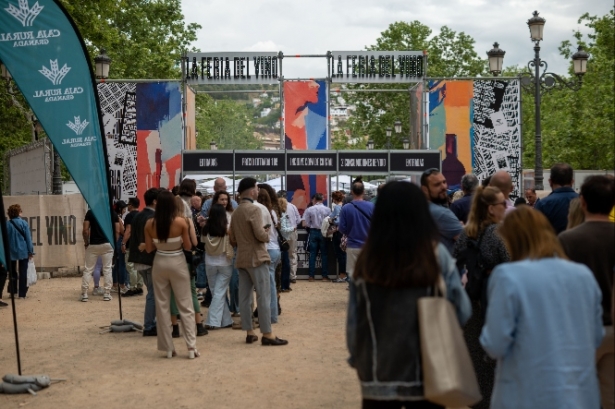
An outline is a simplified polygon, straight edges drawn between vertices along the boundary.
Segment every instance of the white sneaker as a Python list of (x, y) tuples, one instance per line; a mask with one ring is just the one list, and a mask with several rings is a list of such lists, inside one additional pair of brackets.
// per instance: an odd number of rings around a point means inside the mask
[(95, 295), (103, 295), (104, 293), (104, 291), (102, 287), (95, 287), (93, 290), (92, 294)]
[(85, 302), (89, 301), (88, 300), (88, 294), (86, 293), (82, 293), (81, 296), (80, 301)]
[(112, 299), (112, 297), (110, 293), (105, 293), (103, 297), (103, 301), (111, 301)]

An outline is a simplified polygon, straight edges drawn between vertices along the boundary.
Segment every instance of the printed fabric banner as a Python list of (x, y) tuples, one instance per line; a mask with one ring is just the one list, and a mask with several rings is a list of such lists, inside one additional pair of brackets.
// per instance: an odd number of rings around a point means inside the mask
[(82, 196), (78, 194), (69, 194), (65, 195), (49, 195), (5, 196), (4, 201), (6, 208), (14, 204), (19, 204), (22, 209), (22, 219), (28, 223), (35, 255), (34, 260), (36, 266), (42, 268), (83, 267), (85, 263), (85, 248), (82, 235), (83, 222), (87, 208)]
[(90, 207), (110, 242), (114, 244), (110, 210), (109, 189), (97, 100), (94, 85), (93, 72), (85, 46), (72, 21), (57, 0), (0, 0), (0, 58), (7, 68), (53, 144)]
[(162, 187), (170, 189), (179, 183), (181, 168), (181, 154), (183, 143), (183, 132), (180, 85), (176, 82), (142, 83), (114, 83), (98, 83), (98, 88), (105, 132), (113, 195), (113, 199), (127, 201), (131, 197), (143, 198), (145, 191), (152, 187)]
[[(285, 147), (289, 150), (327, 150), (329, 146), (327, 131), (327, 85), (325, 81), (292, 81), (284, 82), (283, 90), (284, 96), (284, 117)], [(328, 194), (327, 175), (287, 175), (287, 199), (294, 204), (302, 215), (313, 195), (317, 193), (323, 193), (326, 204), (328, 200)]]
[(514, 189), (510, 197), (518, 197), (520, 193), (521, 171), (521, 157), (520, 88), (518, 80), (433, 80), (429, 82), (429, 149), (442, 150), (442, 169), (450, 188), (459, 187), (462, 175), (473, 172), (481, 181), (499, 170), (505, 170), (511, 174)]

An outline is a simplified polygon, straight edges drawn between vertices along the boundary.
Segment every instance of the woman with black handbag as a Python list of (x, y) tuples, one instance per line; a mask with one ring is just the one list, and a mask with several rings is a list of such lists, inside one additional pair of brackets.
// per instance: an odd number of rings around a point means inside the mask
[[(190, 284), (193, 307), (195, 312), (196, 336), (206, 336), (208, 332), (203, 324), (203, 319), (197, 293), (196, 284), (196, 269), (193, 263), (193, 250), (184, 250), (184, 254), (190, 275)], [(180, 217), (184, 219), (189, 229), (189, 235), (193, 249), (198, 245), (195, 227), (193, 223), (192, 217), (185, 217), (184, 201), (178, 196), (175, 197), (176, 211), (176, 217)], [(170, 303), (171, 319), (173, 326), (172, 337), (177, 338), (180, 336), (179, 331), (179, 325), (176, 320), (179, 313), (173, 291), (171, 294), (171, 299)]]
[(210, 290), (212, 293), (212, 300), (208, 312), (206, 323), (208, 329), (217, 329), (231, 327), (233, 322), (226, 297), (233, 270), (233, 263), (234, 251), (229, 241), (229, 234), (230, 223), (228, 222), (226, 209), (220, 204), (213, 204), (210, 210), (207, 223), (203, 230), (201, 239), (205, 244), (205, 261), (207, 277)]
[(477, 409), (484, 409), (489, 408), (495, 373), (495, 361), (489, 358), (479, 342), (480, 333), (485, 321), (485, 316), (487, 300), (486, 295), (487, 284), (491, 271), (498, 265), (509, 261), (509, 256), (503, 241), (495, 229), (504, 218), (506, 207), (505, 197), (497, 187), (485, 187), (479, 186), (474, 194), (473, 201), (468, 218), (468, 222), (455, 245), (453, 255), (457, 260), (457, 267), (461, 273), (467, 268), (467, 279), (466, 290), (472, 301), (473, 315), (464, 328), (464, 334), (480, 387), (483, 400), (471, 407)]

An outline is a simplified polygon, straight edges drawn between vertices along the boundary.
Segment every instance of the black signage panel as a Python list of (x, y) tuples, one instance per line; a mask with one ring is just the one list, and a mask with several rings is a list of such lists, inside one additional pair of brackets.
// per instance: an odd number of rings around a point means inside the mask
[(210, 173), (214, 174), (221, 173), (233, 173), (233, 152), (215, 151), (185, 151), (182, 153), (183, 157), (183, 172), (186, 173), (190, 172), (197, 173)]
[(390, 157), (390, 168), (391, 172), (421, 172), (432, 168), (441, 169), (440, 151), (436, 150), (437, 151), (401, 151), (391, 152)]
[(338, 169), (340, 173), (355, 173), (366, 174), (370, 173), (375, 174), (385, 174), (389, 172), (389, 165), (388, 152), (343, 151), (338, 153)]
[(238, 172), (251, 174), (262, 173), (283, 173), (285, 170), (285, 151), (247, 151), (245, 152), (235, 152), (235, 171)]
[(287, 150), (287, 165), (286, 169), (288, 173), (305, 173), (310, 172), (315, 174), (318, 173), (324, 173), (329, 174), (337, 172), (337, 153), (328, 151), (315, 152), (297, 151)]

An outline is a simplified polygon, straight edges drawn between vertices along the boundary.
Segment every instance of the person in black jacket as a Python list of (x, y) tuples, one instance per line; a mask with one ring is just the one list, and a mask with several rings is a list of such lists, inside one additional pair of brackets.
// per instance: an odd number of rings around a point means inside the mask
[(152, 275), (152, 267), (155, 251), (150, 253), (139, 250), (139, 245), (145, 242), (144, 228), (147, 221), (154, 217), (156, 201), (160, 189), (156, 188), (149, 188), (144, 195), (144, 199), (146, 207), (140, 212), (133, 217), (131, 224), (131, 236), (129, 242), (129, 256), (128, 261), (132, 263), (142, 278), (147, 290), (145, 302), (144, 325), (143, 336), (157, 336), (155, 304)]

